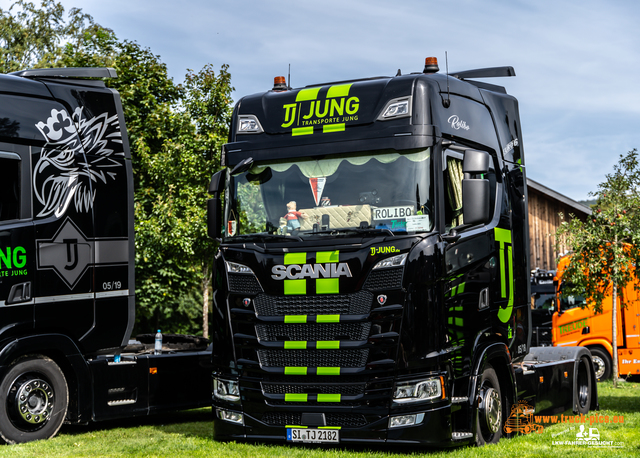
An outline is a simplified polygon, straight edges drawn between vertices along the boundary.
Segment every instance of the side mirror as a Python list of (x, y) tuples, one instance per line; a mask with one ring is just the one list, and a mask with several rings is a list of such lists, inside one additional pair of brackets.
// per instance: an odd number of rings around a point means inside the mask
[(473, 178), (474, 175), (483, 175), (488, 173), (491, 163), (491, 157), (486, 151), (466, 150), (464, 154), (463, 165), (463, 171), (464, 177), (462, 181), (463, 217), (464, 225), (486, 224), (491, 220), (490, 209), (490, 189), (489, 180), (482, 178)]
[(221, 200), (218, 196), (208, 200), (207, 203), (207, 222), (208, 236), (213, 239), (220, 239), (222, 234), (221, 227), (221, 222), (222, 218), (221, 209), (222, 209)]
[(222, 234), (221, 228), (222, 216), (222, 204), (220, 196), (226, 184), (226, 170), (221, 170), (213, 175), (209, 187), (209, 192), (213, 194), (214, 198), (207, 200), (207, 216), (208, 234), (211, 239), (220, 239)]

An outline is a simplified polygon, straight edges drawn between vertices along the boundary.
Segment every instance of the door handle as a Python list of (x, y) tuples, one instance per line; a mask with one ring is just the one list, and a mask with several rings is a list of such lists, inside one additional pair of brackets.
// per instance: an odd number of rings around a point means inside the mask
[(11, 289), (7, 300), (4, 304), (9, 305), (30, 301), (31, 299), (31, 282), (25, 282), (13, 285)]

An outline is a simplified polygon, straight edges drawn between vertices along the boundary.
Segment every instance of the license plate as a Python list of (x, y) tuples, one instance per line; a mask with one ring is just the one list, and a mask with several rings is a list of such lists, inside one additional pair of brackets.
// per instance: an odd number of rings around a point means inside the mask
[(318, 443), (339, 443), (339, 431), (334, 429), (319, 429), (297, 428), (287, 428), (287, 441), (295, 442)]

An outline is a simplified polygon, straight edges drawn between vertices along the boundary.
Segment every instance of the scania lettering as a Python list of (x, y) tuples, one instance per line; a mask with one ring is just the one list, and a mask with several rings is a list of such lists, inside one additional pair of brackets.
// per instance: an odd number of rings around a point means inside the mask
[(251, 440), (333, 444), (378, 443), (444, 446), (492, 443), (516, 430), (504, 428), (512, 407), (524, 400), (536, 413), (570, 411), (583, 413), (598, 406), (595, 379), (590, 352), (582, 348), (531, 347), (531, 331), (525, 162), (517, 102), (503, 87), (474, 80), (480, 78), (515, 76), (511, 67), (470, 70), (447, 75), (439, 73), (434, 59), (428, 59), (424, 72), (290, 88), (277, 76), (272, 90), (240, 99), (234, 108), (229, 141), (222, 149), (223, 170), (212, 176), (208, 206), (210, 236), (221, 241), (215, 257), (213, 329), (214, 437), (219, 440)]
[(31, 70), (0, 76), (0, 353), (0, 439), (10, 444), (53, 437), (64, 422), (77, 424), (209, 405), (211, 397), (211, 352), (203, 338), (165, 335), (163, 354), (153, 355), (153, 333), (129, 344), (135, 319), (134, 262), (133, 175), (123, 111), (118, 93), (106, 87), (102, 79), (115, 76), (114, 69), (68, 68)]

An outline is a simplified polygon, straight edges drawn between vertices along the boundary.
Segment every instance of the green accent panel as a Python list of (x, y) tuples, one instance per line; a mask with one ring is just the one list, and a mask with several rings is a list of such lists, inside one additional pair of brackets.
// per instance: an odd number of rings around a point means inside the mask
[(306, 349), (307, 347), (307, 342), (305, 341), (285, 341), (284, 344), (284, 348), (287, 349)]
[(309, 126), (307, 127), (293, 128), (292, 131), (292, 136), (296, 136), (309, 135), (313, 134), (313, 126)]
[(318, 394), (317, 397), (317, 402), (341, 402), (341, 394)]
[(284, 286), (284, 295), (306, 295), (306, 279), (300, 279), (298, 280), (283, 280)]
[(285, 253), (284, 260), (284, 264), (286, 265), (297, 264), (305, 264), (306, 262), (306, 257), (307, 253), (301, 252), (303, 253)]
[(510, 230), (499, 228), (495, 227), (497, 228), (494, 228), (495, 236), (496, 241), (508, 243), (511, 243), (512, 239)]
[(284, 320), (285, 323), (306, 323), (307, 321), (307, 315), (285, 315)]
[(321, 279), (316, 279), (316, 294), (339, 294), (339, 278), (325, 278)]
[(334, 250), (336, 251), (331, 251), (317, 252), (316, 255), (316, 262), (319, 263), (323, 263), (338, 262), (339, 260), (339, 250)]
[(464, 292), (466, 283), (464, 281), (462, 284), (461, 282), (458, 286), (457, 294), (462, 294)]
[(285, 396), (285, 402), (307, 402), (308, 395), (305, 393), (286, 393)]
[(340, 367), (318, 367), (317, 370), (317, 375), (340, 375)]
[(327, 96), (325, 97), (330, 98), (345, 97), (349, 95), (350, 88), (352, 84), (342, 84), (344, 85), (338, 85), (332, 86), (328, 89)]
[(307, 375), (307, 367), (285, 367), (285, 375)]
[[(305, 429), (309, 428), (307, 426), (293, 425), (285, 425), (285, 428), (292, 428)], [(322, 428), (321, 426), (320, 428)]]
[(345, 131), (345, 123), (341, 123), (337, 124), (333, 124), (323, 125), (323, 133), (325, 133), (340, 132)]
[(321, 88), (319, 86), (318, 88), (314, 88), (304, 89), (300, 90), (296, 96), (296, 102), (299, 102), (316, 100), (319, 92)]
[(340, 347), (340, 341), (317, 341), (316, 344), (316, 348), (319, 349), (339, 349)]
[(506, 308), (501, 308), (498, 312), (498, 317), (502, 323), (507, 323), (511, 316), (513, 311), (514, 295), (514, 278), (512, 256), (512, 247), (508, 246), (507, 252), (509, 263), (509, 284), (511, 285), (509, 289), (509, 296), (508, 303)]
[(342, 428), (338, 426), (319, 426), (316, 428), (321, 429), (330, 429), (339, 430)]
[(334, 315), (317, 315), (316, 320), (316, 322), (321, 323), (336, 323), (340, 322), (340, 316), (341, 315), (338, 314)]

